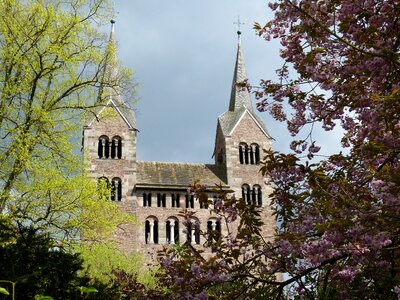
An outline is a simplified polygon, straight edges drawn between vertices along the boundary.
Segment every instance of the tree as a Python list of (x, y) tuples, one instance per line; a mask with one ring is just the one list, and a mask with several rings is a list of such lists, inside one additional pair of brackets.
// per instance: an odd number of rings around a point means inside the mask
[[(82, 269), (82, 259), (76, 254), (71, 254), (60, 248), (56, 247), (53, 240), (46, 234), (40, 232), (32, 227), (25, 227), (20, 224), (16, 226), (11, 225), (3, 220), (0, 224), (0, 236), (1, 240), (0, 249), (0, 277), (15, 283), (15, 299), (33, 299), (35, 295), (45, 295), (53, 297), (55, 299), (65, 299), (77, 296), (76, 286), (83, 280), (78, 275), (78, 271)], [(2, 282), (1, 286), (8, 289), (11, 294), (10, 285)]]
[[(242, 224), (237, 235), (223, 237), (220, 251), (210, 259), (197, 260), (193, 254), (178, 259), (174, 250), (172, 255), (166, 253), (163, 263), (170, 286), (180, 293), (185, 293), (178, 285), (190, 286), (189, 295), (204, 299), (213, 294), (213, 288), (220, 286), (227, 294), (221, 293), (219, 298), (240, 297), (257, 297), (266, 292), (265, 298), (281, 298), (286, 293), (309, 299), (337, 299), (341, 298), (394, 299), (400, 294), (399, 270), (400, 160), (400, 72), (400, 38), (398, 34), (400, 27), (400, 4), (397, 0), (380, 1), (376, 0), (302, 1), (282, 0), (269, 4), (276, 17), (265, 25), (254, 24), (258, 34), (268, 40), (275, 38), (280, 39), (282, 48), (280, 54), (286, 63), (277, 72), (279, 81), (262, 80), (260, 89), (255, 90), (259, 110), (269, 112), (279, 121), (286, 122), (293, 139), (290, 153), (267, 152), (261, 171), (276, 185), (272, 197), (279, 226), (274, 242), (262, 242), (256, 230), (260, 225), (248, 220), (257, 220), (257, 215), (246, 215), (246, 210), (228, 197), (221, 198), (230, 205), (231, 211), (225, 209), (224, 214), (238, 214), (247, 226), (247, 237), (242, 234)], [(342, 151), (324, 157), (312, 128), (319, 125), (328, 132), (338, 125), (342, 130)], [(282, 280), (273, 280), (273, 274), (284, 274)], [(299, 138), (301, 132), (308, 131), (307, 138)]]
[(80, 232), (85, 231), (85, 238), (97, 239), (101, 236), (110, 235), (115, 225), (124, 221), (126, 216), (121, 217), (118, 207), (107, 201), (98, 198), (96, 185), (82, 171), (82, 161), (76, 142), (82, 127), (85, 114), (93, 114), (97, 107), (105, 102), (106, 93), (98, 93), (105, 89), (132, 96), (133, 88), (129, 71), (122, 68), (116, 77), (104, 76), (107, 62), (106, 51), (111, 51), (105, 36), (98, 32), (98, 25), (111, 18), (107, 0), (82, 1), (41, 0), (33, 1), (11, 0), (0, 0), (0, 134), (2, 141), (0, 148), (0, 160), (2, 164), (0, 172), (0, 213), (12, 222), (29, 223), (57, 236), (59, 240), (72, 242), (76, 240)]

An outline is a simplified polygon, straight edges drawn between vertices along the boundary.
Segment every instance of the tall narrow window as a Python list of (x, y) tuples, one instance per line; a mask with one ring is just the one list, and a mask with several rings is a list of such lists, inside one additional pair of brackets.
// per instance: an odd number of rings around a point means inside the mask
[(243, 166), (244, 162), (244, 146), (245, 145), (241, 144), (239, 146), (239, 158), (240, 164), (242, 164)]
[(259, 164), (260, 160), (260, 150), (258, 145), (255, 145), (255, 164)]
[(250, 164), (253, 164), (251, 165), (255, 164), (254, 150), (255, 150), (252, 144), (249, 148), (249, 152)]
[(171, 205), (172, 207), (176, 207), (176, 208), (180, 207), (180, 194), (171, 194), (171, 201), (172, 201)]
[(260, 160), (260, 154), (259, 145), (258, 145), (254, 143), (250, 145), (251, 151), (251, 155), (250, 153), (251, 160), (251, 164), (258, 164)]
[(212, 218), (208, 220), (207, 225), (207, 232), (209, 236), (210, 239), (208, 240), (213, 241), (218, 241), (220, 237), (221, 233), (221, 221), (215, 218)]
[(258, 185), (254, 185), (253, 188), (253, 203), (259, 207), (262, 207), (262, 191), (260, 186)]
[(158, 220), (154, 217), (149, 217), (145, 222), (145, 243), (148, 244), (158, 244)]
[(246, 204), (247, 203), (249, 206), (251, 203), (251, 195), (250, 186), (246, 184), (242, 185), (242, 197)]
[(121, 159), (122, 155), (122, 141), (120, 137), (118, 136), (114, 136), (112, 139), (110, 147), (111, 147), (110, 154), (112, 159)]
[(152, 194), (150, 193), (145, 193), (147, 192), (143, 193), (143, 207), (151, 207), (151, 200)]
[(98, 157), (101, 158), (106, 159), (104, 158), (109, 158), (109, 137), (104, 135), (100, 137), (98, 141)]
[(251, 201), (246, 201), (247, 204), (253, 204), (259, 207), (262, 207), (262, 194), (261, 187), (258, 185), (254, 185), (251, 192)]
[(247, 144), (245, 144), (244, 150), (245, 150), (244, 152), (244, 156), (245, 164), (249, 164), (249, 148)]
[(120, 178), (114, 178), (112, 179), (111, 190), (111, 200), (116, 201), (121, 201), (122, 197), (122, 183)]
[(170, 217), (166, 222), (166, 242), (169, 244), (175, 244), (179, 242), (179, 223), (177, 219), (173, 217)]
[(157, 195), (157, 206), (160, 207), (166, 207), (166, 195), (164, 192), (163, 194), (159, 193)]
[(200, 244), (200, 223), (198, 219), (193, 218), (187, 227), (187, 241), (191, 243), (192, 244)]
[(185, 194), (186, 200), (186, 208), (194, 208), (194, 196), (192, 195), (187, 194), (186, 196)]

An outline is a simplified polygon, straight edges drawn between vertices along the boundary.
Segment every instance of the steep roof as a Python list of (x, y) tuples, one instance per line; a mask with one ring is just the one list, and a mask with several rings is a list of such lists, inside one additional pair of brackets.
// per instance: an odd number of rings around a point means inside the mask
[(231, 136), (232, 131), (247, 111), (267, 137), (271, 138), (264, 123), (258, 115), (253, 110), (250, 93), (247, 89), (244, 90), (236, 85), (248, 79), (247, 76), (243, 53), (241, 45), (241, 41), (240, 36), (242, 32), (238, 31), (238, 41), (237, 52), (230, 99), (229, 110), (219, 116), (218, 121), (224, 136)]
[(243, 106), (247, 107), (251, 111), (253, 110), (249, 91), (237, 86), (237, 84), (243, 82), (248, 79), (246, 70), (244, 62), (244, 58), (241, 45), (241, 41), (240, 37), (241, 33), (238, 30), (238, 42), (234, 73), (232, 83), (230, 102), (229, 107), (229, 111), (234, 111), (241, 108)]
[(167, 162), (137, 161), (137, 187), (150, 187), (157, 188), (155, 187), (165, 188), (186, 188), (191, 184), (198, 180), (203, 184), (210, 186), (221, 183), (226, 186), (226, 182), (225, 173), (223, 167), (209, 164), (176, 163)]
[(222, 132), (225, 137), (231, 135), (233, 130), (238, 123), (246, 112), (251, 116), (260, 128), (268, 138), (272, 138), (268, 132), (267, 128), (265, 124), (258, 115), (248, 110), (246, 107), (242, 106), (242, 107), (234, 111), (227, 111), (221, 115), (220, 115), (218, 119), (218, 123), (220, 124)]
[[(88, 114), (86, 124), (90, 127), (93, 121), (97, 119), (104, 109), (106, 107), (114, 107), (127, 124), (130, 129), (136, 129), (136, 118), (134, 110), (131, 108), (124, 102), (119, 89), (115, 87), (101, 86), (100, 89), (98, 99), (105, 97), (104, 103), (97, 102)], [(117, 82), (119, 73), (117, 51), (115, 35), (115, 21), (111, 20), (111, 30), (106, 52), (104, 70), (102, 80), (104, 82), (110, 83)]]

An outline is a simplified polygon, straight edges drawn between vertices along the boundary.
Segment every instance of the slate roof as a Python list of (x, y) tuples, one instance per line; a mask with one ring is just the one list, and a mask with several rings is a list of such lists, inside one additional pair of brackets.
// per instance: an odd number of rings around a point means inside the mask
[(221, 127), (222, 131), (222, 132), (225, 137), (230, 135), (233, 129), (236, 125), (242, 116), (246, 111), (256, 120), (258, 124), (269, 138), (271, 138), (270, 134), (269, 134), (266, 126), (259, 116), (252, 112), (248, 110), (243, 106), (241, 108), (234, 111), (227, 111), (221, 115), (219, 116), (218, 121)]
[(223, 134), (225, 137), (230, 135), (233, 129), (246, 111), (253, 117), (261, 128), (269, 138), (271, 138), (264, 123), (259, 116), (254, 113), (250, 94), (248, 90), (243, 90), (235, 85), (248, 79), (245, 66), (243, 53), (241, 48), (240, 31), (238, 31), (238, 42), (237, 53), (234, 72), (229, 108), (230, 109), (218, 117), (218, 122), (221, 127)]
[(234, 111), (240, 109), (244, 106), (248, 108), (251, 112), (253, 110), (249, 91), (237, 86), (237, 83), (241, 83), (248, 79), (244, 61), (244, 58), (241, 46), (240, 33), (238, 31), (238, 41), (237, 54), (235, 64), (234, 74), (232, 82), (232, 87), (229, 107), (229, 111)]
[(141, 161), (137, 161), (137, 187), (159, 187), (161, 188), (176, 187), (186, 188), (191, 184), (198, 180), (202, 183), (212, 187), (222, 182), (223, 186), (226, 186), (226, 182), (225, 173), (223, 167), (210, 164), (175, 163), (167, 162)]

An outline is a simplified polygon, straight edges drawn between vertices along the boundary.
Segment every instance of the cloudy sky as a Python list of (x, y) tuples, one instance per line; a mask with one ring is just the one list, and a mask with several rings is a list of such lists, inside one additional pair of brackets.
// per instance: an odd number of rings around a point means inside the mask
[[(242, 44), (249, 80), (252, 85), (258, 85), (259, 79), (275, 79), (275, 71), (282, 63), (279, 57), (279, 44), (275, 42), (267, 42), (257, 36), (252, 28), (255, 21), (264, 23), (271, 19), (271, 13), (265, 0), (202, 0), (198, 1), (180, 0), (167, 1), (163, 0), (115, 0), (115, 7), (117, 12), (115, 32), (119, 50), (119, 56), (123, 64), (131, 68), (134, 72), (135, 80), (140, 83), (136, 107), (139, 133), (137, 143), (137, 159), (143, 160), (210, 163), (214, 145), (217, 117), (228, 109), (229, 98), (237, 46), (237, 20), (239, 15), (241, 20)], [(278, 150), (287, 149), (288, 137), (283, 126), (263, 113), (259, 114), (268, 126), (270, 134), (275, 138), (274, 148)]]

